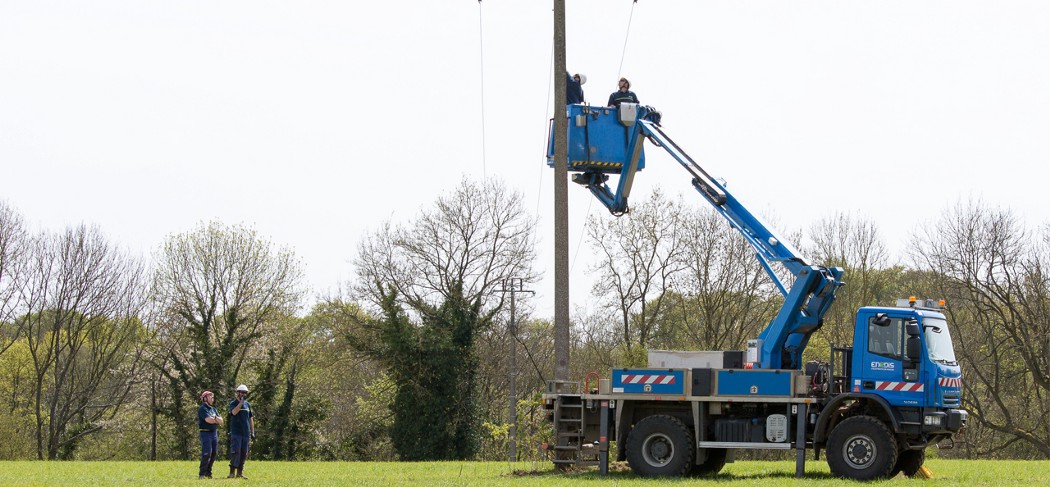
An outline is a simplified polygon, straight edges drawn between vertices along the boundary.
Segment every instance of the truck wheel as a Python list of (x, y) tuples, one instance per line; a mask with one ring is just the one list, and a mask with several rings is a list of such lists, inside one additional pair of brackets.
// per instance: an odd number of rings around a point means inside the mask
[(912, 477), (916, 475), (924, 463), (925, 457), (925, 449), (920, 450), (906, 450), (901, 452), (891, 475), (894, 476), (899, 472), (903, 472), (908, 477)]
[(690, 473), (691, 476), (711, 476), (720, 472), (725, 466), (727, 458), (727, 449), (723, 448), (706, 448), (707, 458), (702, 464), (693, 464)]
[(855, 416), (844, 420), (831, 431), (825, 455), (831, 471), (836, 476), (858, 480), (871, 480), (889, 477), (898, 459), (897, 443), (892, 433), (881, 420), (870, 416)]
[(627, 439), (627, 461), (634, 472), (643, 476), (683, 476), (690, 469), (694, 456), (694, 448), (692, 434), (689, 428), (678, 419), (668, 415), (656, 415), (645, 418), (632, 428)]

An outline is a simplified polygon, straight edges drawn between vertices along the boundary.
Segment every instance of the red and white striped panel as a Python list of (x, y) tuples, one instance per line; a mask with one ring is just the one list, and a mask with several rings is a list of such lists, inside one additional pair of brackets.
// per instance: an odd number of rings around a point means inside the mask
[(621, 376), (621, 378), (624, 384), (655, 384), (664, 385), (675, 384), (675, 375), (652, 375), (648, 374), (628, 375), (626, 374)]
[(906, 382), (888, 382), (876, 381), (876, 389), (886, 391), (915, 392), (924, 392), (924, 386), (922, 383)]
[(940, 377), (938, 380), (938, 385), (944, 387), (961, 388), (961, 378), (949, 378)]

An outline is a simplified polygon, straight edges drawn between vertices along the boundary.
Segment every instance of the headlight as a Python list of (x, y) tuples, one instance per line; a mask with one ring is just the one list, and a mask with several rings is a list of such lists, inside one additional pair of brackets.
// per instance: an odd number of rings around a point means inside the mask
[(940, 426), (943, 420), (943, 416), (939, 415), (925, 415), (924, 418), (924, 424), (927, 426)]

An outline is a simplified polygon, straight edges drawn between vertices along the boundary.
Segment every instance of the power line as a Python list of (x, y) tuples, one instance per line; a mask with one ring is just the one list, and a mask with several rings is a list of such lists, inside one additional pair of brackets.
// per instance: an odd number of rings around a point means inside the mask
[[(546, 77), (548, 88), (547, 100), (544, 109), (544, 131), (543, 140), (547, 141), (550, 135), (549, 128), (549, 123), (552, 117), (547, 117), (547, 110), (551, 105), (551, 92), (553, 67), (554, 45), (552, 41), (549, 63), (548, 64), (549, 70)], [(538, 181), (536, 212), (539, 215), (540, 206), (542, 199), (542, 188), (544, 183), (543, 176), (545, 169), (547, 158), (545, 149), (542, 163), (540, 166), (540, 177)]]
[(631, 15), (627, 19), (627, 32), (624, 36), (624, 51), (619, 54), (619, 66), (616, 70), (616, 78), (624, 76), (624, 59), (627, 55), (627, 40), (631, 38), (631, 22), (634, 18), (634, 5), (638, 3), (638, 0), (634, 0), (631, 4)]
[(481, 131), (482, 147), (483, 177), (487, 175), (487, 164), (485, 122), (485, 106), (484, 73), (483, 29), (482, 0), (478, 0), (479, 10), (479, 53), (480, 63), (481, 107)]
[(581, 234), (576, 246), (576, 251), (574, 252), (572, 260), (570, 266), (570, 273), (574, 270), (575, 266), (578, 261), (578, 255), (581, 249), (584, 238), (586, 234), (586, 228), (589, 218), (593, 202), (596, 198), (588, 198), (588, 205), (584, 220), (584, 224), (583, 226), (584, 230)]
[[(625, 56), (629, 38), (631, 23), (632, 25), (634, 7), (637, 3), (637, 0), (633, 0), (625, 33), (625, 38), (621, 55), (620, 65), (618, 69), (617, 78), (622, 77), (622, 68)], [(574, 268), (578, 260), (577, 258), (583, 242), (585, 234), (585, 232), (581, 234), (576, 247), (570, 267), (570, 273)], [(594, 200), (592, 197), (589, 202), (585, 218), (585, 227), (586, 225), (586, 220), (589, 218), (592, 204)]]

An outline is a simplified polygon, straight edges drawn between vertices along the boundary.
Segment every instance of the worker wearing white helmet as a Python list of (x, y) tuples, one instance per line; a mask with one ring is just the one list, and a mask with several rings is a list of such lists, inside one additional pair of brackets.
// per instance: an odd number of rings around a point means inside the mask
[(254, 415), (250, 405), (246, 399), (249, 392), (247, 385), (241, 384), (235, 390), (236, 398), (229, 403), (230, 421), (230, 472), (228, 478), (246, 478), (243, 474), (243, 467), (248, 453), (250, 440), (255, 438)]
[(608, 106), (619, 108), (621, 103), (639, 103), (638, 98), (634, 92), (630, 91), (631, 83), (625, 78), (620, 78), (618, 85), (618, 91), (612, 93), (609, 98)]
[(586, 77), (580, 74), (570, 75), (566, 72), (566, 104), (577, 104), (584, 103), (584, 93), (582, 89), (582, 84), (586, 83)]

